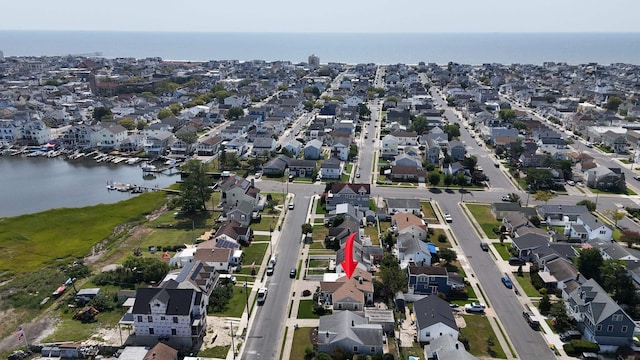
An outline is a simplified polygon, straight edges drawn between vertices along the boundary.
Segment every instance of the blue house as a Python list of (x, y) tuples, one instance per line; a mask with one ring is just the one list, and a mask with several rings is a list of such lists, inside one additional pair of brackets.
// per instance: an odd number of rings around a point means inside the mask
[(603, 351), (614, 351), (618, 346), (631, 345), (635, 328), (635, 323), (595, 280), (589, 279), (569, 293), (566, 302), (568, 312), (578, 323), (578, 327), (583, 333), (583, 338), (589, 341), (597, 342)]
[(463, 280), (460, 276), (448, 273), (447, 269), (443, 267), (421, 266), (411, 265), (407, 267), (408, 275), (408, 283), (409, 293), (425, 295), (436, 294), (440, 292), (447, 294), (452, 290), (460, 290), (464, 288), (464, 284)]

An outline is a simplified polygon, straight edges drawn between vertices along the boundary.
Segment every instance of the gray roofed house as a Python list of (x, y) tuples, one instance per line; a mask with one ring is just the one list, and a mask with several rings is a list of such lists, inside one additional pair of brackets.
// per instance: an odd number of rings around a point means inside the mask
[(586, 206), (582, 205), (552, 204), (554, 205), (548, 204), (546, 205), (542, 205), (537, 208), (539, 216), (546, 221), (548, 225), (555, 226), (562, 226), (567, 225), (570, 223), (575, 223), (580, 215), (590, 213)]
[(388, 215), (392, 215), (399, 212), (404, 212), (411, 213), (417, 216), (421, 216), (422, 211), (421, 210), (420, 200), (415, 198), (408, 199), (400, 198), (386, 198), (387, 209)]
[(544, 282), (547, 289), (551, 291), (564, 288), (564, 283), (571, 280), (579, 281), (582, 280), (580, 274), (573, 264), (574, 263), (570, 260), (562, 258), (557, 258), (546, 262), (542, 269), (542, 270), (537, 273)]
[(226, 212), (227, 219), (234, 220), (238, 221), (242, 226), (248, 226), (251, 222), (253, 214), (254, 205), (248, 201), (240, 200), (237, 204), (233, 204)]
[(254, 140), (252, 151), (252, 156), (262, 156), (266, 153), (269, 154), (276, 149), (276, 140), (270, 137), (259, 137)]
[(323, 179), (337, 179), (341, 177), (341, 168), (342, 168), (340, 159), (332, 158), (326, 160), (322, 162), (320, 169), (320, 174)]
[(631, 345), (635, 328), (635, 322), (607, 293), (594, 279), (589, 279), (569, 293), (566, 302), (567, 304), (568, 314), (578, 322), (578, 327), (583, 333), (583, 338), (588, 341), (597, 342), (600, 346), (600, 351), (614, 351), (618, 346)]
[(364, 213), (351, 204), (347, 203), (341, 203), (343, 204), (338, 204), (334, 210), (329, 211), (328, 218), (331, 219), (337, 216), (343, 216), (346, 220), (346, 218), (350, 218), (354, 220), (357, 224), (361, 224), (363, 219)]
[(284, 155), (278, 155), (278, 156), (264, 164), (262, 168), (265, 175), (282, 176), (285, 170), (288, 165), (288, 163), (291, 159)]
[(414, 310), (418, 342), (430, 342), (445, 334), (449, 334), (456, 338), (458, 337), (459, 329), (457, 325), (451, 308), (448, 302), (437, 296), (431, 295), (414, 302)]
[(575, 223), (569, 225), (570, 229), (570, 238), (580, 238), (582, 241), (598, 239), (609, 242), (613, 241), (613, 228), (608, 224), (604, 223), (589, 212), (578, 217)]
[(538, 247), (548, 246), (549, 242), (549, 237), (536, 234), (524, 234), (526, 235), (519, 236), (513, 239), (513, 246), (518, 253), (518, 257), (528, 260), (532, 259), (532, 254)]
[(567, 259), (572, 260), (577, 256), (577, 252), (575, 248), (574, 249), (575, 244), (564, 242), (552, 242), (547, 246), (539, 247), (533, 251), (533, 259), (542, 267), (548, 261), (558, 258), (563, 258)]
[(316, 170), (317, 163), (313, 160), (308, 160), (292, 159), (288, 162), (289, 172), (290, 174), (296, 177), (311, 177)]
[(467, 352), (463, 344), (456, 339), (458, 338), (449, 334), (445, 334), (437, 338), (424, 347), (424, 357), (428, 360), (477, 360), (479, 359)]
[(461, 142), (457, 140), (453, 140), (449, 142), (449, 144), (448, 151), (450, 156), (455, 160), (463, 160), (465, 157), (466, 150), (465, 149), (465, 145)]
[(431, 253), (428, 247), (427, 243), (417, 238), (412, 234), (408, 232), (398, 234), (396, 247), (398, 251), (397, 256), (401, 266), (401, 268), (405, 268), (411, 263), (419, 264), (428, 266), (431, 265), (432, 257)]
[(519, 203), (515, 202), (500, 202), (496, 203), (491, 203), (491, 211), (494, 216), (497, 220), (502, 220), (507, 214), (515, 212), (516, 213), (520, 213), (526, 215), (529, 219), (533, 216), (537, 215), (535, 208), (529, 207), (522, 207)]
[(308, 142), (304, 147), (304, 157), (305, 159), (316, 160), (321, 158), (322, 152), (322, 148), (323, 144), (322, 141), (321, 141), (317, 139), (313, 139)]
[(282, 147), (288, 150), (289, 151), (297, 157), (298, 157), (303, 147), (303, 145), (300, 141), (293, 139), (292, 139), (285, 142)]
[(341, 311), (331, 315), (321, 316), (319, 321), (317, 343), (318, 347), (318, 351), (331, 354), (335, 348), (340, 348), (347, 352), (357, 354), (374, 354), (383, 351), (383, 329), (381, 324), (369, 324), (366, 319), (350, 311)]

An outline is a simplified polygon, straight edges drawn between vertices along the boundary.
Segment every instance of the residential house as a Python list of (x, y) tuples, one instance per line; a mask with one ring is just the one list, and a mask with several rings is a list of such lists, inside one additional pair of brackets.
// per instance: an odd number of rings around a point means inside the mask
[(143, 149), (144, 136), (140, 134), (133, 134), (128, 136), (116, 145), (115, 149), (121, 152), (130, 153), (135, 153)]
[(603, 166), (598, 166), (584, 172), (587, 186), (601, 190), (607, 190), (623, 192), (626, 188), (625, 173), (619, 168), (610, 168)]
[(321, 140), (315, 139), (313, 139), (308, 142), (304, 147), (304, 157), (305, 159), (316, 160), (320, 159), (322, 156), (322, 148), (323, 144)]
[(202, 243), (197, 247), (193, 257), (194, 261), (200, 261), (210, 267), (221, 273), (230, 273), (235, 249), (231, 248), (222, 248), (215, 246), (215, 241), (208, 241)]
[(308, 178), (312, 177), (312, 175), (317, 171), (316, 165), (317, 165), (316, 161), (310, 160), (305, 160), (293, 159), (289, 161), (288, 166), (289, 170), (289, 174), (295, 177)]
[(247, 151), (248, 147), (248, 140), (243, 137), (238, 137), (228, 141), (223, 141), (222, 145), (223, 145), (226, 153), (235, 153), (239, 158)]
[(350, 142), (348, 138), (342, 137), (334, 138), (333, 146), (332, 144), (331, 149), (331, 156), (337, 158), (342, 161), (347, 161), (348, 159), (350, 147)]
[(400, 181), (417, 182), (424, 183), (426, 180), (427, 174), (426, 170), (420, 170), (413, 166), (392, 166), (389, 172), (385, 172), (385, 176), (390, 179), (396, 181)]
[(74, 125), (68, 128), (62, 132), (62, 138), (61, 136), (62, 143), (65, 148), (71, 148), (80, 150), (89, 149), (95, 147), (95, 138), (93, 135), (98, 129), (87, 125), (82, 124), (80, 125)]
[(502, 220), (502, 223), (505, 228), (505, 232), (511, 233), (515, 233), (520, 228), (524, 226), (532, 226), (527, 216), (526, 216), (521, 213), (516, 212), (512, 212), (505, 215)]
[(326, 160), (322, 162), (320, 169), (320, 177), (323, 179), (337, 179), (341, 178), (342, 168), (342, 164), (340, 160), (332, 157), (332, 158)]
[(623, 153), (627, 151), (629, 147), (627, 140), (627, 134), (611, 131), (607, 131), (602, 134), (601, 141), (603, 144), (611, 149), (616, 153)]
[(396, 246), (397, 251), (396, 256), (400, 264), (401, 268), (405, 268), (413, 264), (417, 264), (429, 266), (432, 262), (432, 255), (428, 244), (425, 242), (416, 238), (413, 234), (407, 232), (397, 235)]
[(270, 137), (259, 137), (254, 140), (252, 151), (252, 156), (257, 157), (268, 157), (271, 153), (275, 151), (277, 143), (276, 140)]
[[(427, 139), (425, 146), (425, 158), (428, 162), (437, 166), (440, 166), (442, 161), (444, 157), (441, 147), (436, 140), (432, 139)], [(450, 165), (455, 163), (454, 161)]]
[(418, 134), (414, 131), (395, 131), (388, 134), (396, 138), (398, 142), (398, 145), (403, 146), (414, 146), (418, 145)]
[(208, 136), (200, 139), (196, 145), (196, 153), (200, 156), (212, 156), (218, 153), (223, 140), (218, 134), (214, 136)]
[[(243, 224), (235, 220), (226, 220), (212, 238), (216, 247), (221, 248), (228, 248), (239, 249), (241, 245), (250, 243), (252, 236), (252, 230), (247, 226), (243, 226)], [(207, 245), (200, 244), (200, 248)]]
[(392, 166), (402, 166), (413, 167), (417, 169), (417, 170), (421, 170), (422, 168), (422, 161), (418, 158), (404, 153), (396, 156), (392, 162)]
[(465, 157), (466, 152), (465, 145), (461, 142), (457, 140), (453, 140), (449, 142), (448, 153), (451, 158), (457, 161), (463, 160)]
[(369, 209), (369, 202), (371, 194), (370, 184), (350, 183), (334, 183), (326, 196), (326, 209), (331, 210), (335, 209), (337, 204), (344, 203), (349, 203), (360, 209)]
[(526, 207), (521, 206), (518, 202), (498, 202), (496, 203), (492, 203), (490, 207), (490, 211), (495, 218), (500, 221), (508, 214), (513, 213), (520, 213), (524, 215), (528, 218), (530, 218), (533, 216), (537, 216), (537, 212), (534, 208)]
[(436, 295), (440, 293), (448, 294), (452, 290), (460, 290), (464, 289), (464, 280), (458, 275), (450, 274), (445, 267), (435, 266), (410, 265), (407, 267), (408, 277), (408, 285), (409, 293), (424, 295)]
[(431, 295), (414, 302), (413, 307), (415, 318), (417, 333), (417, 340), (422, 343), (430, 342), (446, 334), (452, 335), (456, 339), (459, 334), (459, 330), (451, 308), (448, 302), (437, 296)]
[(565, 233), (569, 233), (571, 238), (580, 239), (582, 241), (600, 239), (600, 240), (609, 242), (613, 241), (613, 228), (609, 225), (601, 221), (596, 217), (590, 213), (583, 214), (578, 217), (575, 223), (571, 223), (565, 226)]
[(220, 190), (222, 194), (220, 200), (226, 210), (228, 210), (232, 207), (237, 206), (240, 202), (245, 201), (250, 203), (255, 211), (262, 209), (261, 202), (264, 202), (260, 194), (260, 189), (256, 188), (254, 179), (248, 180), (240, 176), (234, 175), (223, 179), (219, 184)]
[(283, 144), (282, 148), (285, 149), (290, 152), (293, 156), (297, 158), (302, 150), (303, 149), (303, 145), (300, 141), (293, 139), (287, 141)]
[(45, 124), (42, 120), (33, 120), (24, 124), (23, 125), (21, 131), (22, 136), (22, 140), (23, 140), (32, 145), (42, 145), (48, 143), (52, 139), (52, 135), (51, 128)]
[(428, 360), (447, 360), (451, 359), (462, 360), (478, 360), (478, 358), (467, 352), (463, 344), (456, 339), (458, 338), (448, 334), (443, 334), (445, 335), (436, 338), (427, 345), (424, 346), (424, 358)]
[(545, 261), (545, 262), (538, 274), (544, 283), (547, 290), (552, 291), (559, 289), (563, 289), (567, 286), (565, 284), (570, 281), (580, 281), (580, 274), (573, 264), (573, 261), (559, 257), (552, 260)]
[(287, 167), (287, 165), (291, 159), (284, 155), (279, 155), (269, 161), (262, 166), (263, 174), (267, 176), (271, 176), (276, 177), (283, 176)]
[(382, 151), (381, 156), (384, 158), (391, 158), (399, 154), (398, 145), (399, 147), (399, 142), (397, 138), (393, 135), (387, 134), (382, 139)]
[(537, 208), (539, 216), (550, 226), (566, 226), (572, 223), (576, 223), (578, 218), (582, 215), (590, 213), (585, 205), (554, 204), (545, 204), (547, 205), (542, 205)]
[(517, 257), (527, 260), (533, 259), (533, 254), (536, 249), (544, 246), (548, 246), (550, 240), (548, 236), (543, 236), (539, 234), (527, 234), (513, 238), (512, 244), (517, 254)]
[(249, 225), (253, 219), (254, 210), (254, 206), (252, 202), (245, 199), (242, 199), (235, 204), (236, 205), (231, 205), (227, 210), (225, 215), (227, 219), (231, 220), (235, 220), (239, 222), (243, 226), (249, 226)]
[(387, 212), (390, 217), (391, 216), (397, 213), (410, 213), (416, 216), (422, 217), (422, 211), (420, 201), (419, 199), (415, 198), (408, 199), (404, 198), (386, 198)]
[(0, 119), (0, 145), (10, 145), (21, 138), (21, 128), (16, 121), (7, 119)]
[(615, 351), (618, 346), (631, 345), (635, 329), (635, 322), (607, 293), (594, 279), (589, 279), (568, 294), (565, 303), (567, 307), (569, 315), (575, 319), (578, 323), (578, 328), (582, 331), (584, 340), (599, 343), (601, 351)]
[(398, 234), (409, 233), (417, 239), (422, 241), (426, 241), (427, 237), (427, 224), (420, 218), (412, 214), (408, 213), (397, 213), (391, 217), (391, 225), (395, 230)]
[(329, 307), (335, 310), (343, 310), (362, 311), (364, 307), (373, 304), (373, 289), (372, 274), (357, 267), (350, 278), (345, 275), (340, 276), (334, 281), (320, 281), (320, 290), (319, 300), (324, 306)]
[(350, 311), (343, 311), (330, 315), (322, 316), (319, 321), (317, 343), (318, 351), (331, 354), (335, 348), (339, 348), (348, 353), (373, 355), (374, 354), (383, 352), (383, 330), (381, 324), (368, 324), (365, 318), (358, 315)]
[(171, 145), (175, 141), (175, 137), (172, 132), (166, 131), (155, 131), (151, 132), (145, 132), (145, 138), (143, 142), (143, 147), (145, 152), (148, 156), (155, 157), (161, 156)]

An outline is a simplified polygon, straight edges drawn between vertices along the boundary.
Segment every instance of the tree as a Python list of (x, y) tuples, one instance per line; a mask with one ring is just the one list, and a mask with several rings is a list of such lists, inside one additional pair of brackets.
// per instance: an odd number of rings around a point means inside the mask
[(228, 112), (227, 113), (227, 118), (230, 119), (237, 119), (244, 115), (244, 111), (243, 108), (234, 106), (234, 107), (229, 108)]
[(527, 129), (527, 125), (525, 122), (521, 121), (514, 121), (512, 125), (512, 127), (517, 129), (519, 130), (523, 130)]
[(374, 292), (387, 302), (393, 299), (396, 293), (405, 289), (407, 285), (407, 277), (406, 273), (400, 269), (398, 261), (394, 256), (389, 253), (386, 253), (380, 263), (380, 267), (377, 278), (374, 282)]
[(477, 157), (475, 156), (471, 156), (469, 157), (465, 157), (462, 161), (464, 168), (471, 170), (475, 169), (475, 168), (477, 164)]
[(306, 235), (313, 232), (313, 226), (309, 223), (305, 223), (301, 225), (301, 230), (302, 234), (306, 237)]
[(161, 120), (168, 117), (173, 116), (173, 112), (169, 109), (162, 109), (158, 111), (157, 118)]
[(149, 124), (146, 121), (142, 120), (141, 120), (137, 122), (136, 127), (137, 130), (142, 130)]
[(553, 184), (553, 175), (549, 169), (528, 168), (525, 180), (525, 183), (531, 187), (529, 188), (536, 190), (540, 188), (550, 188)]
[(542, 314), (547, 314), (551, 309), (551, 304), (549, 295), (545, 292), (542, 297), (539, 304), (538, 308)]
[(620, 239), (620, 241), (627, 243), (628, 247), (632, 249), (635, 244), (640, 244), (640, 233), (635, 231), (627, 230), (623, 230)]
[(588, 279), (594, 278), (597, 282), (600, 278), (599, 269), (603, 263), (603, 259), (599, 249), (595, 248), (590, 248), (588, 249), (584, 249), (580, 251), (579, 256), (575, 260), (577, 269)]
[(169, 106), (169, 110), (171, 111), (174, 116), (178, 116), (182, 110), (183, 109), (182, 105), (178, 103), (174, 103)]
[(213, 290), (208, 302), (207, 310), (212, 313), (224, 312), (228, 303), (232, 299), (233, 295), (233, 283), (229, 282), (223, 285), (216, 286)]
[(614, 221), (615, 226), (617, 227), (617, 225), (618, 221), (623, 219), (626, 215), (625, 212), (617, 209), (610, 209), (604, 212), (611, 217)]
[(457, 255), (455, 251), (453, 249), (447, 248), (443, 248), (439, 250), (438, 256), (448, 264), (457, 259)]
[(612, 295), (612, 297), (616, 302), (629, 305), (633, 305), (637, 304), (637, 297), (635, 294), (635, 288), (633, 284), (633, 281), (628, 274), (626, 263), (623, 260), (609, 259), (603, 262), (599, 269), (601, 282), (599, 282), (606, 291)]
[(615, 96), (611, 96), (607, 101), (606, 106), (605, 104), (606, 109), (616, 112), (623, 101), (619, 97)]
[(595, 202), (588, 200), (582, 200), (578, 202), (577, 201), (576, 205), (581, 205), (587, 207), (588, 211), (590, 211), (591, 212), (596, 210), (596, 206)]
[(450, 186), (453, 182), (454, 178), (453, 177), (450, 173), (446, 173), (444, 176), (443, 181), (445, 186)]
[(503, 109), (499, 111), (499, 117), (504, 120), (507, 121), (509, 121), (516, 118), (516, 113), (514, 110), (510, 109)]
[(118, 121), (118, 124), (124, 127), (125, 129), (130, 130), (131, 130), (135, 129), (136, 125), (134, 120), (129, 118), (125, 118)]
[(205, 167), (203, 163), (197, 160), (192, 160), (182, 165), (182, 171), (187, 174), (188, 174), (180, 185), (180, 197), (179, 201), (182, 211), (186, 213), (193, 213), (199, 211), (206, 210), (206, 203), (210, 197), (213, 191), (209, 186), (211, 181), (210, 177), (208, 177), (205, 171)]
[(371, 111), (368, 106), (364, 103), (359, 103), (361, 104), (358, 104), (359, 117), (360, 119), (369, 118), (371, 114)]
[(451, 141), (452, 139), (460, 137), (460, 126), (457, 122), (453, 124), (449, 124), (444, 126), (443, 131), (448, 134), (448, 140)]
[(415, 132), (419, 135), (423, 134), (428, 128), (429, 124), (429, 123), (426, 117), (422, 115), (417, 115), (411, 123), (410, 130)]
[(556, 196), (557, 195), (549, 191), (537, 191), (533, 196), (534, 199), (538, 201), (544, 201), (545, 204), (545, 206), (548, 201)]
[(184, 132), (179, 132), (176, 134), (176, 138), (182, 141), (188, 145), (190, 146), (196, 142), (197, 142), (198, 138), (197, 133), (189, 131), (182, 131)]
[(434, 186), (436, 186), (439, 184), (440, 180), (440, 176), (439, 172), (435, 171), (433, 171), (428, 174), (428, 179), (430, 184)]
[(351, 144), (349, 149), (348, 158), (350, 161), (354, 159), (358, 154), (358, 149), (357, 145), (353, 144)]
[(93, 117), (96, 121), (100, 121), (104, 119), (108, 119), (112, 118), (112, 113), (110, 109), (106, 107), (95, 107), (93, 111)]
[(519, 203), (521, 199), (520, 200), (520, 196), (516, 193), (510, 193), (508, 194), (510, 202), (515, 202)]

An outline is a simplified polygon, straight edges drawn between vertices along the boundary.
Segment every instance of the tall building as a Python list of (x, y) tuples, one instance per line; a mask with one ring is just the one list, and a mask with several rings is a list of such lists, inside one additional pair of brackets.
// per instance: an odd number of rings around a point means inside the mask
[(308, 64), (312, 67), (316, 68), (320, 66), (320, 61), (319, 57), (314, 54), (313, 54), (308, 57)]
[(0, 61), (4, 61), (4, 56), (3, 51), (0, 50)]

